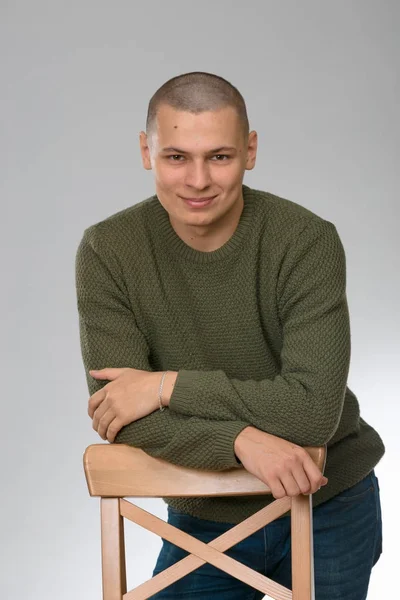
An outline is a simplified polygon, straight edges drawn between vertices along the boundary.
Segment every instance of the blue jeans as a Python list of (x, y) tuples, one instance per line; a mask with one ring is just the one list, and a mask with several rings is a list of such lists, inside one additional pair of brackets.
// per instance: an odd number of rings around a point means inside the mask
[[(378, 479), (373, 471), (358, 484), (313, 509), (315, 595), (316, 600), (365, 600), (372, 568), (382, 552), (382, 522)], [(291, 590), (291, 562), (290, 517), (286, 516), (274, 521), (228, 550), (226, 554), (238, 560)], [(207, 563), (152, 597), (156, 599), (181, 599), (258, 600), (264, 597), (262, 593)], [(206, 543), (211, 541), (235, 525), (200, 519), (180, 512), (168, 506), (168, 522)], [(163, 539), (163, 544), (154, 570), (153, 576), (189, 554), (185, 551)]]

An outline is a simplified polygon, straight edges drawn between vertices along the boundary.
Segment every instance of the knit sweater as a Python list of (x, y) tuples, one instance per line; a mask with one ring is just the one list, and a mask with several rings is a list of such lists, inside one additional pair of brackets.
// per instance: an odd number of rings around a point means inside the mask
[[(113, 442), (142, 448), (148, 454), (185, 467), (218, 471), (241, 467), (234, 454), (234, 442), (239, 433), (249, 425), (302, 446), (328, 446), (325, 474), (330, 482), (313, 495), (314, 507), (360, 481), (378, 463), (385, 451), (380, 435), (360, 417), (358, 398), (347, 386), (350, 357), (350, 328), (346, 289), (346, 260), (343, 246), (335, 225), (295, 202), (243, 185), (244, 206), (237, 228), (229, 240), (218, 249), (207, 253), (191, 248), (178, 236), (156, 194), (85, 229), (76, 254), (76, 283), (82, 355), (90, 396), (107, 383), (90, 377), (88, 370), (110, 367), (128, 367), (150, 371), (179, 371), (167, 410), (155, 412), (122, 428)], [(168, 505), (202, 519), (238, 523), (273, 500), (272, 495), (231, 497), (163, 498)]]

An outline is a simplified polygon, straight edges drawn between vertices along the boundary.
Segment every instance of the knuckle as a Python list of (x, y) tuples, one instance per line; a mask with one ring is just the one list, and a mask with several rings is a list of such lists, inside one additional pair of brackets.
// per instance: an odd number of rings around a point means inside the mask
[(292, 455), (291, 460), (292, 458), (291, 463), (292, 467), (298, 468), (299, 467), (302, 465), (302, 460), (299, 454), (296, 453)]
[(290, 469), (292, 467), (293, 463), (293, 458), (292, 456), (288, 456), (284, 458), (283, 463), (283, 468), (286, 470)]
[(282, 468), (278, 467), (271, 468), (268, 472), (269, 481), (272, 482), (273, 482), (272, 485), (274, 485), (274, 482), (278, 481), (279, 480), (279, 476), (282, 472)]
[(309, 456), (305, 449), (299, 446), (296, 446), (294, 449), (294, 455), (299, 462), (304, 462), (307, 458)]

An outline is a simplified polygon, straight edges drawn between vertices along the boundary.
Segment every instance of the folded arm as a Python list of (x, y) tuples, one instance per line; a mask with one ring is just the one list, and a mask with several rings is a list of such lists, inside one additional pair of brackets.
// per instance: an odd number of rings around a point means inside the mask
[[(109, 382), (96, 380), (89, 375), (89, 370), (110, 367), (129, 367), (150, 371), (148, 346), (144, 337), (138, 328), (131, 308), (118, 262), (110, 249), (104, 248), (98, 231), (92, 226), (86, 230), (79, 245), (76, 256), (76, 286), (80, 333), (81, 349), (89, 393), (93, 394)], [(149, 454), (186, 467), (216, 470), (221, 470), (240, 466), (234, 454), (234, 443), (237, 436), (249, 424), (238, 419), (228, 419), (220, 422), (200, 417), (183, 415), (167, 410), (155, 412), (122, 428), (115, 438), (115, 443), (122, 443), (141, 448)]]
[(230, 421), (238, 419), (247, 422), (261, 430), (303, 446), (319, 446), (328, 442), (336, 430), (342, 411), (350, 360), (350, 329), (346, 290), (346, 269), (344, 249), (334, 225), (327, 221), (312, 221), (289, 248), (281, 265), (276, 292), (283, 337), (280, 373), (273, 379), (245, 381), (229, 377), (221, 370), (210, 371), (180, 370), (170, 399), (169, 408), (175, 414)]

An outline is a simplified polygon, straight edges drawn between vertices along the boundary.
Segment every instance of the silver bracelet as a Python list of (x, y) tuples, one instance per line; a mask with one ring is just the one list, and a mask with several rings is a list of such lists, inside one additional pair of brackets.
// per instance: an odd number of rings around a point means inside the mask
[(159, 409), (161, 412), (165, 410), (166, 407), (162, 405), (162, 392), (164, 381), (166, 374), (170, 371), (165, 371), (162, 376), (160, 384), (158, 397), (159, 403)]

